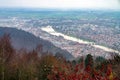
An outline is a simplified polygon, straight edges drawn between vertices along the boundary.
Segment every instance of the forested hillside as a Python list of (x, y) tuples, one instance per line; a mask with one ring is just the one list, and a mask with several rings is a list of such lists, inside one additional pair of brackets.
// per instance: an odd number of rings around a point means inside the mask
[[(114, 55), (113, 59), (111, 59), (107, 60), (101, 57), (97, 57), (95, 60), (89, 53), (85, 58), (83, 57), (82, 57), (77, 60), (69, 61), (62, 57), (62, 55), (54, 55), (47, 53), (49, 52), (43, 52), (41, 48), (43, 47), (38, 47), (37, 49), (30, 51), (29, 52), (24, 49), (25, 50), (17, 50), (12, 47), (10, 37), (9, 35), (4, 35), (4, 36), (0, 38), (0, 80), (120, 80), (119, 76), (120, 74), (119, 68), (120, 66), (120, 56), (116, 55)], [(44, 53), (44, 55), (42, 54)]]
[(5, 34), (9, 34), (9, 35), (11, 38), (11, 43), (14, 48), (18, 50), (22, 49), (26, 49), (28, 51), (32, 51), (33, 49), (37, 49), (36, 48), (41, 46), (43, 50), (43, 52), (47, 52), (55, 54), (57, 53), (62, 54), (65, 58), (70, 59), (74, 58), (73, 57), (70, 53), (65, 50), (63, 50), (55, 46), (50, 42), (42, 39), (42, 38), (37, 37), (30, 33), (26, 32), (22, 30), (17, 30), (19, 29), (14, 28), (0, 27), (0, 36), (3, 36)]

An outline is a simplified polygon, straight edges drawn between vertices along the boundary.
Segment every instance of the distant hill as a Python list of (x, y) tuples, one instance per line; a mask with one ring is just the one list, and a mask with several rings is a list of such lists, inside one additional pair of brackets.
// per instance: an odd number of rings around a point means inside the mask
[(26, 32), (22, 30), (17, 30), (19, 29), (14, 28), (0, 27), (0, 36), (4, 35), (5, 33), (10, 34), (12, 44), (15, 49), (19, 49), (24, 48), (28, 50), (29, 51), (35, 49), (37, 45), (41, 44), (43, 46), (43, 50), (44, 52), (49, 51), (47, 52), (52, 52), (53, 54), (60, 53), (65, 57), (68, 59), (72, 59), (73, 57), (70, 53), (55, 46), (50, 42), (37, 37), (30, 33)]

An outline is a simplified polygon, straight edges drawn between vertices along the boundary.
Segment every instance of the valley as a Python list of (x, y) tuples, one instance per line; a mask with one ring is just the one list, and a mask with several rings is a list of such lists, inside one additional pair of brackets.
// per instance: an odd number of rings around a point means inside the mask
[[(110, 58), (114, 53), (119, 54), (120, 54), (120, 20), (119, 22), (120, 16), (118, 15), (120, 12), (104, 12), (99, 13), (99, 11), (78, 11), (67, 13), (67, 11), (63, 12), (57, 11), (54, 12), (50, 11), (49, 13), (44, 11), (37, 12), (33, 11), (29, 11), (32, 13), (18, 11), (16, 15), (12, 16), (13, 12), (15, 15), (15, 11), (14, 11), (9, 14), (5, 14), (8, 16), (4, 16), (0, 17), (0, 27), (9, 27), (16, 28), (19, 30), (23, 30), (27, 32), (31, 33), (37, 37), (42, 38), (40, 39), (46, 40), (50, 42), (55, 45), (55, 46), (67, 51), (71, 54), (76, 58), (82, 56), (84, 56), (88, 54), (92, 54), (94, 57), (99, 56), (105, 57), (106, 58)], [(35, 18), (36, 14), (38, 14), (37, 17), (36, 16)], [(0, 13), (0, 14), (4, 14), (2, 13)], [(33, 14), (32, 15), (32, 16), (29, 15)], [(107, 15), (108, 17), (105, 16)], [(101, 16), (102, 14), (102, 18)]]

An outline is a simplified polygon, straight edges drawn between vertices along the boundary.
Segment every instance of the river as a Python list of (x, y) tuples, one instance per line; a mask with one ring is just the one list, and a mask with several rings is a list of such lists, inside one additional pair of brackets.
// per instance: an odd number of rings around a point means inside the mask
[(120, 52), (111, 48), (100, 45), (95, 44), (97, 43), (85, 41), (79, 38), (69, 36), (59, 32), (55, 31), (52, 27), (53, 26), (48, 26), (46, 27), (42, 27), (41, 30), (46, 32), (52, 35), (57, 36), (62, 36), (64, 39), (76, 42), (84, 44), (87, 44), (93, 46), (93, 47), (101, 49), (107, 52), (109, 52), (116, 53), (120, 55)]

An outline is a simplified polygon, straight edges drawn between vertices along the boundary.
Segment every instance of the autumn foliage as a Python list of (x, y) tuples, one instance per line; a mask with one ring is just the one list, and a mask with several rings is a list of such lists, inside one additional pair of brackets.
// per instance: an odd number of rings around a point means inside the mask
[[(42, 50), (42, 46), (37, 47), (36, 50), (34, 50), (30, 52), (26, 51), (25, 49), (17, 50), (14, 49), (11, 44), (9, 35), (5, 34), (4, 36), (0, 38), (0, 80), (119, 80), (119, 78), (117, 75), (117, 73), (115, 73), (113, 68), (115, 64), (119, 64), (120, 57), (118, 56), (113, 59), (113, 61), (111, 58), (110, 62), (113, 62), (114, 64), (109, 63), (109, 60), (104, 60), (99, 63), (101, 64), (97, 64), (98, 61), (95, 61), (91, 55), (89, 53), (86, 57), (82, 57), (78, 60), (70, 61), (65, 60), (63, 57), (56, 56), (51, 54), (52, 53), (46, 52), (47, 53), (40, 51)], [(101, 57), (100, 60), (102, 59)], [(46, 55), (43, 55), (44, 54)]]

